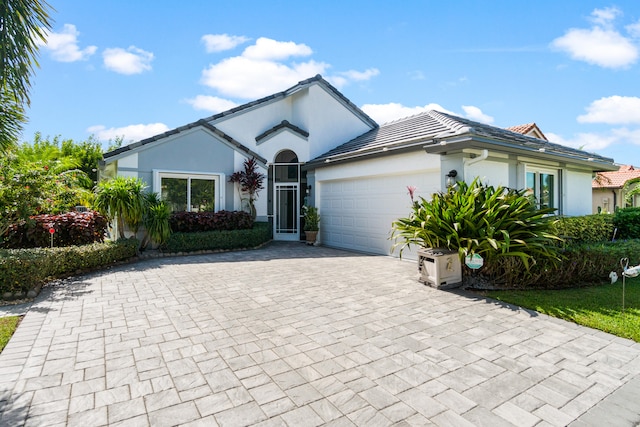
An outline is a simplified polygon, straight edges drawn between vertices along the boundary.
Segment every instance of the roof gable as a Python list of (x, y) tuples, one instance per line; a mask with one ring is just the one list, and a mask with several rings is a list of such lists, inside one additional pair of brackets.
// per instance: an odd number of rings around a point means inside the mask
[[(299, 82), (288, 89), (248, 103), (235, 107), (231, 109), (148, 138), (124, 146), (103, 155), (105, 161), (129, 151), (138, 151), (144, 146), (172, 136), (198, 126), (204, 126), (242, 151), (246, 152), (261, 160), (261, 157), (239, 142), (215, 126), (216, 122), (245, 112), (258, 107), (290, 96), (313, 85), (318, 85), (326, 91), (370, 128), (376, 128), (380, 126), (370, 117), (341, 93), (319, 74), (311, 78)], [(256, 141), (266, 138), (272, 132), (276, 132), (284, 127), (306, 137), (310, 136), (308, 132), (292, 124), (283, 125), (284, 121), (279, 124), (257, 136)]]
[(507, 130), (525, 135), (531, 136), (536, 138), (541, 139), (548, 141), (548, 139), (540, 129), (536, 123), (529, 123), (527, 124), (519, 125), (506, 128)]
[(103, 158), (105, 162), (115, 159), (121, 155), (139, 151), (145, 146), (184, 132), (200, 127), (205, 129), (222, 139), (239, 151), (243, 152), (250, 156), (254, 157), (263, 164), (266, 164), (267, 160), (222, 131), (204, 120), (200, 120), (189, 124), (146, 139), (142, 140), (103, 154)]
[(258, 144), (284, 130), (288, 130), (306, 139), (309, 137), (309, 133), (301, 128), (290, 123), (286, 120), (283, 120), (282, 122), (270, 129), (257, 136), (255, 139)]

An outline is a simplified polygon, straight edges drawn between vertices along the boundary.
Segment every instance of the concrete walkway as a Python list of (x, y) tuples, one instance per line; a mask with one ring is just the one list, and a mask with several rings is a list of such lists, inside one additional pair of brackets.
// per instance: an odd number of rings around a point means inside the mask
[(261, 250), (148, 260), (77, 278), (43, 289), (0, 358), (0, 426), (148, 426), (192, 425), (213, 426), (261, 425), (266, 426), (384, 426), (388, 425), (491, 426), (635, 425), (640, 419), (640, 344), (476, 296), (432, 290), (418, 283), (415, 263), (291, 243), (268, 245)]

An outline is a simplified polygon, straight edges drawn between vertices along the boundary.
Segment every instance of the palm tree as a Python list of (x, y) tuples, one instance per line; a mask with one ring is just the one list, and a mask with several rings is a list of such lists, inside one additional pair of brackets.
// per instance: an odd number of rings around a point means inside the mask
[(112, 179), (100, 182), (96, 188), (96, 194), (93, 207), (108, 218), (111, 223), (114, 219), (117, 221), (118, 235), (120, 239), (125, 237), (124, 231), (125, 223), (136, 234), (142, 222), (145, 203), (145, 196), (143, 191), (145, 187), (143, 183), (140, 179), (118, 176)]
[(26, 119), (24, 105), (30, 104), (29, 91), (31, 84), (30, 78), (34, 71), (34, 65), (38, 66), (37, 57), (39, 46), (46, 38), (47, 31), (51, 29), (51, 23), (49, 14), (50, 6), (43, 0), (1, 0), (0, 6), (0, 152), (5, 152), (10, 148), (15, 145)]

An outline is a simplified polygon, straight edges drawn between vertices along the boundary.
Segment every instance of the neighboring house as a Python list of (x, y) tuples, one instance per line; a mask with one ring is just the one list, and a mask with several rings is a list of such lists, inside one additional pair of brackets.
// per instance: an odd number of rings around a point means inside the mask
[(242, 203), (235, 186), (227, 178), (241, 167), (246, 158), (255, 157), (267, 178), (267, 188), (261, 191), (256, 206), (259, 219), (272, 222), (274, 240), (297, 240), (302, 238), (300, 209), (305, 202), (319, 207), (321, 217), (320, 240), (325, 245), (388, 255), (392, 243), (388, 240), (392, 221), (409, 214), (411, 205), (406, 186), (417, 186), (419, 194), (426, 197), (445, 188), (454, 170), (456, 180), (470, 181), (479, 176), (487, 184), (530, 189), (544, 204), (557, 208), (561, 214), (577, 215), (591, 213), (591, 180), (593, 172), (617, 169), (610, 159), (436, 111), (430, 111), (380, 126), (319, 75), (281, 92), (106, 153), (101, 168), (102, 178), (118, 175), (141, 177), (154, 190), (170, 201), (173, 210), (199, 210), (204, 208), (202, 194), (209, 195), (206, 206), (215, 210), (242, 210)]
[(640, 195), (635, 195), (628, 204), (626, 200), (625, 184), (629, 181), (636, 178), (640, 178), (640, 170), (630, 165), (621, 165), (617, 171), (603, 172), (598, 172), (592, 182), (592, 201), (593, 205), (592, 210), (593, 213), (612, 213), (618, 208), (640, 206)]
[(527, 124), (519, 125), (506, 128), (507, 130), (529, 136), (547, 141), (549, 141), (539, 128), (536, 123), (529, 123)]

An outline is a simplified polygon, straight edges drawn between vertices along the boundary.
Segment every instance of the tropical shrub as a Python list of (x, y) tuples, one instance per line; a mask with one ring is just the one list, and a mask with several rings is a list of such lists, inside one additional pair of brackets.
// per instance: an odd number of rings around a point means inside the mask
[(0, 297), (5, 293), (25, 292), (52, 278), (63, 277), (81, 271), (86, 271), (110, 265), (118, 261), (135, 257), (138, 246), (138, 242), (134, 239), (125, 239), (117, 242), (96, 243), (80, 246), (7, 250), (0, 250)]
[(640, 208), (636, 207), (630, 207), (616, 210), (613, 219), (614, 224), (617, 229), (617, 238), (622, 239), (631, 239), (640, 238)]
[(156, 242), (157, 244), (161, 245), (167, 240), (171, 233), (169, 221), (171, 214), (170, 208), (160, 197), (157, 193), (148, 193), (145, 197), (145, 209), (143, 219), (143, 223), (145, 227), (146, 233), (141, 244), (142, 247), (146, 247), (150, 241)]
[(623, 272), (620, 263), (621, 258), (629, 258), (631, 267), (640, 264), (640, 240), (634, 239), (625, 241), (573, 244), (567, 246), (561, 253), (563, 258), (562, 263), (558, 265), (547, 260), (541, 260), (527, 270), (519, 258), (498, 258), (489, 265), (485, 265), (478, 273), (472, 273), (467, 270), (464, 279), (465, 286), (473, 288), (504, 289), (527, 288), (550, 289), (571, 288), (610, 282), (609, 274), (613, 271), (619, 275)]
[(229, 230), (248, 229), (252, 228), (253, 220), (249, 213), (241, 211), (223, 211), (214, 212), (177, 212), (172, 214), (169, 221), (172, 232), (183, 232), (187, 233), (200, 232), (219, 230)]
[(267, 223), (256, 222), (251, 229), (221, 230), (204, 232), (186, 233), (182, 232), (172, 233), (163, 247), (163, 251), (171, 253), (180, 252), (190, 252), (204, 250), (223, 250), (247, 248), (252, 248), (257, 246), (270, 240), (271, 236), (269, 224)]
[(96, 211), (87, 212), (73, 212), (57, 215), (37, 215), (10, 225), (2, 243), (2, 247), (9, 248), (22, 248), (49, 247), (51, 243), (50, 229), (54, 229), (53, 240), (54, 246), (63, 246), (82, 245), (97, 242), (102, 242), (107, 229), (107, 219)]
[(433, 194), (431, 200), (421, 198), (413, 201), (410, 217), (397, 219), (392, 224), (392, 239), (397, 240), (392, 249), (400, 247), (400, 255), (403, 249), (412, 245), (424, 247), (442, 247), (458, 251), (461, 258), (473, 254), (480, 254), (487, 265), (499, 258), (516, 257), (520, 259), (525, 269), (529, 269), (532, 263), (546, 259), (556, 262), (560, 260), (557, 243), (560, 239), (553, 234), (553, 228), (556, 218), (550, 215), (556, 210), (549, 208), (537, 208), (534, 200), (523, 191), (484, 185), (477, 179), (470, 184), (460, 181), (445, 192)]
[(245, 170), (235, 172), (229, 177), (229, 182), (239, 184), (239, 191), (241, 200), (247, 203), (253, 220), (255, 220), (256, 216), (255, 200), (257, 199), (259, 190), (263, 189), (263, 183), (266, 176), (258, 171), (258, 164), (255, 158), (246, 159), (243, 165)]
[(4, 235), (10, 225), (21, 220), (26, 220), (31, 216), (41, 214), (55, 214), (68, 212), (78, 205), (85, 204), (90, 197), (90, 192), (80, 185), (88, 180), (87, 176), (81, 171), (73, 169), (65, 169), (55, 162), (29, 161), (24, 156), (12, 152), (0, 158), (0, 236)]
[(613, 237), (614, 233), (614, 216), (607, 214), (590, 215), (571, 217), (559, 217), (557, 222), (554, 225), (554, 233), (568, 242), (566, 243), (584, 243), (610, 241)]
[(143, 219), (145, 200), (144, 190), (145, 186), (142, 180), (137, 178), (118, 176), (112, 179), (101, 181), (96, 187), (96, 193), (94, 203), (94, 207), (101, 213), (111, 222), (115, 220), (117, 223), (118, 234), (119, 238), (125, 238), (125, 223), (136, 234)]

